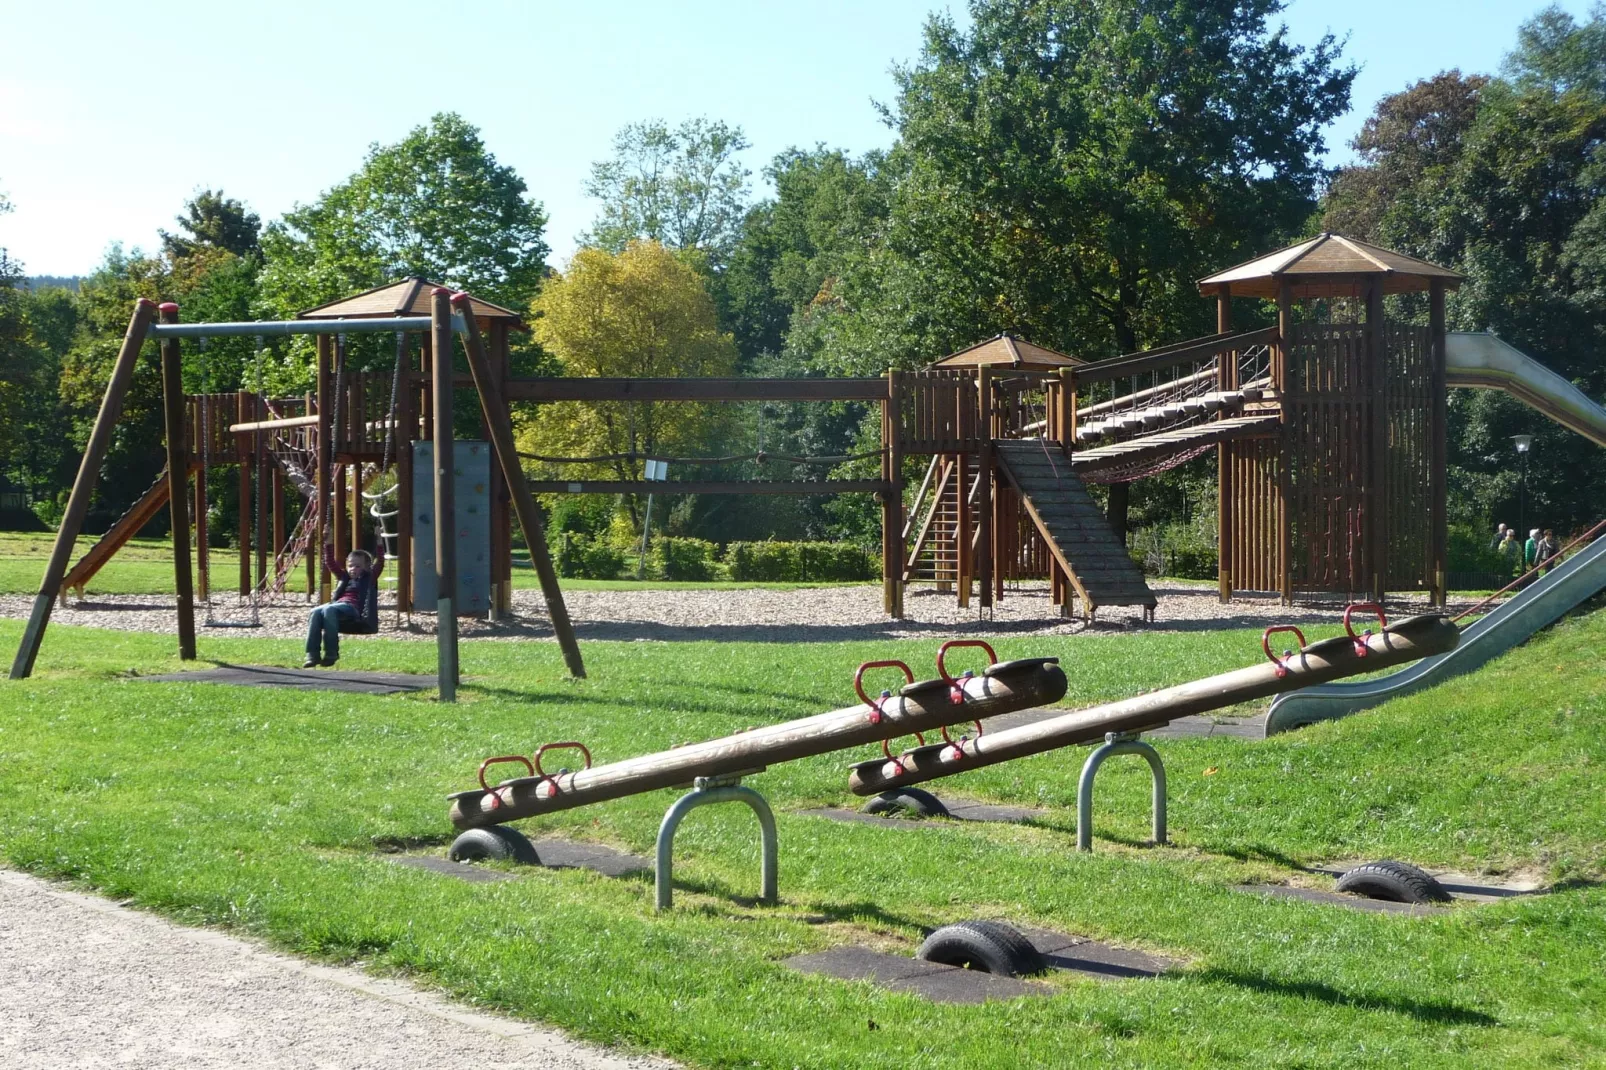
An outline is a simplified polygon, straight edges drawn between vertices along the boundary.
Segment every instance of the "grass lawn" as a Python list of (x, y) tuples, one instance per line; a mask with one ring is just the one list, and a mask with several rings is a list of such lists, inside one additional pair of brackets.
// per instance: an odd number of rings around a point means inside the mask
[[(100, 890), (186, 921), (255, 934), (300, 954), (413, 976), (488, 1007), (709, 1067), (1221, 1066), (1422, 1067), (1606, 1064), (1606, 820), (1605, 609), (1573, 618), (1478, 674), (1368, 714), (1257, 744), (1233, 739), (1166, 740), (1174, 846), (1146, 849), (1147, 767), (1125, 758), (1101, 773), (1096, 853), (1074, 853), (1074, 787), (1083, 752), (1044, 755), (938, 783), (939, 792), (1047, 807), (1044, 820), (1028, 827), (931, 823), (910, 830), (825, 821), (794, 812), (821, 803), (850, 805), (844, 767), (870, 751), (792, 762), (749, 780), (778, 808), (782, 905), (756, 907), (757, 833), (747, 811), (719, 806), (693, 814), (677, 839), (677, 910), (655, 916), (650, 878), (609, 879), (584, 871), (519, 870), (518, 880), (474, 885), (391, 863), (380, 848), (441, 849), (450, 839), (443, 794), (468, 786), (482, 756), (529, 751), (542, 740), (583, 739), (601, 762), (847, 704), (855, 664), (892, 655), (929, 667), (934, 642), (824, 644), (588, 643), (589, 680), (566, 680), (554, 645), (489, 641), (465, 646), (463, 702), (446, 708), (421, 696), (377, 697), (138, 682), (130, 677), (175, 669), (170, 637), (52, 628), (32, 681), (0, 684), (0, 856), (9, 864)], [(911, 953), (927, 928), (966, 917), (999, 917), (1167, 953), (1185, 964), (1162, 980), (1103, 983), (1051, 976), (1055, 996), (979, 1007), (941, 1006), (860, 984), (799, 975), (777, 964), (791, 954), (854, 942)], [(1477, 869), (1531, 869), (1560, 884), (1556, 893), (1412, 918), (1240, 895), (1230, 884), (1285, 877), (1298, 862), (1378, 857)], [(1258, 659), (1258, 632), (1002, 640), (999, 655), (1065, 654), (1073, 705), (1124, 695)], [(648, 855), (670, 791), (528, 821), (527, 831), (604, 842)], [(351, 640), (342, 666), (430, 672), (428, 644)], [(207, 636), (202, 653), (217, 660), (290, 662), (295, 642)], [(21, 625), (0, 621), (0, 645), (14, 650)]]

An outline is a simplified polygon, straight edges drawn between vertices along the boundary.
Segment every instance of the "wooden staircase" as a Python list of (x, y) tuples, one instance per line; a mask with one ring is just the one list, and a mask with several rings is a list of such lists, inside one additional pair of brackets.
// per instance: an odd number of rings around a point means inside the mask
[[(976, 534), (981, 482), (973, 465), (964, 474), (965, 488), (961, 489), (959, 466), (952, 457), (934, 457), (920, 492), (910, 510), (910, 521), (905, 533), (906, 554), (903, 575), (904, 583), (935, 583), (944, 588), (972, 578), (968, 573), (962, 578), (960, 546), (969, 548)], [(963, 539), (958, 534), (961, 521), (961, 492), (968, 497), (969, 514)]]
[(1016, 488), (1036, 528), (1082, 600), (1084, 615), (1090, 619), (1099, 607), (1111, 605), (1141, 606), (1152, 612), (1158, 603), (1139, 566), (1131, 559), (1122, 540), (1118, 538), (1059, 448), (1038, 440), (999, 440), (994, 446), (1000, 475)]

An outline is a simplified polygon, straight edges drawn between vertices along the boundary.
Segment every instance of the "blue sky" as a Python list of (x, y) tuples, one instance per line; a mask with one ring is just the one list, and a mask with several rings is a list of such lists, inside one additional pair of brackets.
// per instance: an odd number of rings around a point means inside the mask
[[(450, 5), (414, 3), (249, 5), (212, 3), (127, 5), (0, 0), (6, 39), (0, 74), (0, 187), (16, 209), (0, 219), (0, 242), (34, 274), (79, 274), (91, 270), (112, 241), (149, 248), (195, 189), (221, 187), (269, 220), (351, 174), (371, 142), (390, 143), (437, 111), (456, 110), (481, 128), (491, 151), (521, 174), (552, 216), (547, 237), (560, 264), (595, 213), (580, 187), (591, 162), (607, 154), (612, 134), (627, 121), (707, 115), (743, 126), (753, 144), (747, 162), (755, 174), (782, 148), (821, 142), (859, 152), (891, 142), (871, 102), (891, 98), (890, 65), (914, 58), (926, 14), (965, 5), (924, 0), (815, 0), (810, 5), (622, 0), (609, 4), (481, 2), (459, 16)], [(1378, 98), (1448, 67), (1492, 72), (1540, 0), (1293, 0), (1283, 16), (1295, 40), (1311, 44), (1327, 31), (1350, 38), (1345, 55), (1362, 65), (1353, 111), (1330, 132), (1337, 159)], [(1562, 7), (1582, 17), (1590, 0), (1563, 0)]]

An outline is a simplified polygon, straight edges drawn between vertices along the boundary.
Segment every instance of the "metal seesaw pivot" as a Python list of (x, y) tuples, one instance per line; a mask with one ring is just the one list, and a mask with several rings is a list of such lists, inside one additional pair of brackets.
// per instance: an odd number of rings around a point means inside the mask
[(1161, 846), (1167, 842), (1166, 779), (1162, 760), (1154, 746), (1140, 740), (1136, 733), (1107, 732), (1104, 743), (1095, 749), (1085, 762), (1078, 783), (1077, 847), (1079, 851), (1092, 851), (1093, 786), (1097, 771), (1106, 759), (1117, 754), (1139, 754), (1147, 760), (1151, 768), (1153, 780), (1152, 797), (1153, 808), (1152, 825), (1154, 843)]
[(761, 833), (761, 901), (770, 904), (778, 903), (777, 854), (777, 836), (774, 816), (768, 803), (760, 793), (740, 784), (742, 773), (695, 778), (692, 791), (682, 796), (667, 810), (659, 830), (656, 843), (655, 872), (656, 909), (661, 912), (672, 907), (672, 856), (674, 837), (682, 820), (692, 810), (701, 806), (727, 802), (741, 802), (750, 807), (758, 817)]

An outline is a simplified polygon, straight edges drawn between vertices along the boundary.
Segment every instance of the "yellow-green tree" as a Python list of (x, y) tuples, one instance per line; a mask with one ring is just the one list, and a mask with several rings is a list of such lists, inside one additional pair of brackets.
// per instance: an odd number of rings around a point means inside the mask
[[(604, 377), (706, 377), (732, 374), (738, 355), (731, 335), (719, 331), (714, 305), (698, 272), (655, 241), (636, 241), (617, 254), (586, 247), (575, 254), (565, 273), (550, 278), (532, 305), (535, 338), (561, 365), (565, 375)], [(723, 439), (728, 421), (717, 404), (604, 402), (548, 404), (526, 415), (520, 430), (520, 449), (541, 456), (607, 458), (549, 468), (565, 477), (641, 479), (646, 456), (704, 456)]]

